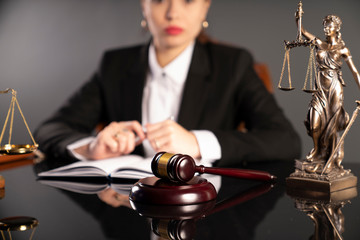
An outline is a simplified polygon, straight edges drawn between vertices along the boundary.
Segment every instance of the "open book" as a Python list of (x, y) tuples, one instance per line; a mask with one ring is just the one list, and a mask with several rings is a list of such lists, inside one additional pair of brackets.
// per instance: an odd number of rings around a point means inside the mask
[(134, 179), (138, 179), (150, 176), (154, 176), (151, 170), (151, 164), (152, 158), (144, 158), (140, 156), (136, 155), (127, 155), (114, 158), (100, 160), (84, 161), (80, 161), (48, 171), (39, 173), (37, 177), (98, 177), (117, 178)]
[(127, 193), (137, 180), (145, 177), (154, 176), (151, 170), (151, 164), (152, 158), (145, 158), (135, 155), (127, 155), (114, 158), (90, 161), (81, 161), (44, 172), (38, 173), (38, 181), (43, 184), (71, 191), (82, 193), (97, 193), (109, 187), (113, 188), (120, 193)]
[(38, 181), (42, 184), (50, 186), (56, 188), (78, 193), (85, 194), (96, 194), (109, 188), (111, 188), (117, 192), (117, 193), (125, 195), (129, 195), (132, 187), (138, 180), (129, 181), (121, 182), (123, 183), (118, 182), (114, 183), (115, 182), (105, 182), (97, 181), (99, 182), (89, 181), (78, 181), (75, 179), (59, 179), (39, 178)]

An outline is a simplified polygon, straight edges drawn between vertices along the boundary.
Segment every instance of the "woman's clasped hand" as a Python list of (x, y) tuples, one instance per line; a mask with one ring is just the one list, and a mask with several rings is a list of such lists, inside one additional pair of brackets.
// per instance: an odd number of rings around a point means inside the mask
[[(187, 152), (196, 158), (200, 158), (199, 148), (197, 147), (197, 141), (195, 136), (192, 132), (187, 130), (173, 120), (169, 119), (153, 124), (147, 124), (143, 127), (138, 121), (134, 121), (112, 122), (97, 134), (97, 136), (90, 143), (75, 150), (78, 153), (90, 159), (101, 159), (114, 157), (129, 154), (134, 151), (135, 147), (147, 140), (155, 151), (180, 152)], [(192, 148), (192, 152), (188, 150)]]

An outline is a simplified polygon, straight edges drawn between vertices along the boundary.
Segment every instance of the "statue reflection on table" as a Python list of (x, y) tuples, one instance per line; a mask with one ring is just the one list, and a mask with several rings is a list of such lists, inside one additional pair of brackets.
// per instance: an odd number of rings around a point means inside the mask
[(345, 217), (341, 209), (347, 204), (352, 203), (349, 201), (357, 196), (357, 187), (353, 187), (339, 191), (329, 196), (322, 195), (322, 197), (317, 196), (316, 199), (314, 196), (305, 194), (299, 194), (299, 192), (293, 192), (288, 189), (287, 194), (294, 200), (295, 206), (297, 209), (305, 213), (313, 221), (315, 229), (314, 232), (309, 239), (312, 240), (331, 239), (332, 240), (342, 240), (344, 236), (342, 236), (345, 231)]
[[(302, 4), (300, 1), (295, 17), (298, 29), (297, 39), (292, 42), (285, 42), (285, 55), (284, 62), (279, 84), (279, 88), (285, 90), (292, 90), (290, 73), (289, 56), (289, 49), (300, 46), (308, 46), (310, 49), (310, 56), (307, 74), (305, 80), (304, 91), (312, 93), (312, 97), (305, 122), (308, 135), (312, 138), (314, 146), (304, 160), (296, 160), (295, 166), (296, 170), (287, 180), (288, 185), (301, 188), (307, 188), (312, 187), (320, 191), (334, 191), (354, 186), (357, 184), (357, 178), (352, 174), (350, 170), (345, 170), (341, 164), (344, 157), (344, 139), (351, 126), (354, 122), (360, 108), (360, 102), (356, 100), (357, 106), (350, 120), (348, 113), (344, 109), (343, 103), (344, 95), (343, 89), (345, 82), (342, 77), (342, 73), (341, 69), (343, 60), (346, 62), (355, 80), (356, 84), (360, 87), (360, 76), (354, 64), (349, 50), (342, 39), (340, 31), (342, 22), (338, 16), (332, 15), (326, 16), (323, 21), (323, 27), (325, 35), (325, 39), (321, 40), (306, 30), (302, 25)], [(287, 60), (288, 66), (289, 82), (290, 88), (285, 88), (281, 87), (281, 82)], [(308, 83), (310, 73), (310, 85), (311, 89), (307, 89)], [(314, 82), (312, 87), (312, 74), (314, 71)], [(339, 131), (344, 131), (341, 137)]]

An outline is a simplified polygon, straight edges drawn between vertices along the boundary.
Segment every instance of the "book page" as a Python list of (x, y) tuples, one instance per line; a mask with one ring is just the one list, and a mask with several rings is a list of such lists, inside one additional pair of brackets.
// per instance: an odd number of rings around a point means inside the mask
[(118, 157), (100, 160), (86, 161), (81, 161), (77, 162), (61, 167), (49, 171), (43, 172), (38, 174), (39, 177), (52, 177), (50, 176), (59, 177), (65, 176), (72, 177), (78, 177), (82, 176), (91, 177), (98, 176), (123, 178), (127, 178), (138, 179), (149, 176), (153, 176), (151, 169), (151, 162), (152, 158), (144, 158), (140, 156), (136, 155), (127, 155)]
[(138, 158), (138, 159), (131, 157), (133, 155), (128, 156), (121, 159), (121, 166), (118, 167), (111, 172), (110, 175), (111, 178), (121, 178), (138, 179), (151, 176), (154, 176), (151, 169), (151, 164), (152, 158)]
[(55, 180), (39, 180), (40, 183), (46, 185), (57, 188), (69, 191), (74, 192), (85, 194), (95, 194), (100, 192), (110, 187), (108, 184), (102, 184), (78, 182), (74, 182)]

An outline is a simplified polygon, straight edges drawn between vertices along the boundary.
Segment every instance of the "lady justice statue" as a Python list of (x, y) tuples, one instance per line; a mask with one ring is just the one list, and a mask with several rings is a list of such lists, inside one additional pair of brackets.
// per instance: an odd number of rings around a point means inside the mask
[[(303, 28), (301, 21), (303, 13), (300, 1), (295, 17), (298, 28), (298, 33), (297, 40), (291, 43), (285, 41), (286, 49), (299, 46), (308, 46), (315, 51), (315, 55), (310, 55), (314, 61), (315, 79), (314, 84), (315, 84), (307, 116), (305, 123), (308, 135), (313, 139), (314, 147), (304, 160), (296, 160), (296, 171), (287, 180), (288, 184), (296, 186), (304, 181), (308, 187), (308, 181), (313, 182), (324, 181), (323, 187), (328, 188), (332, 191), (352, 185), (356, 185), (357, 179), (350, 172), (350, 170), (344, 170), (341, 164), (344, 156), (343, 140), (350, 127), (355, 119), (360, 107), (357, 100), (357, 107), (351, 119), (344, 109), (343, 104), (343, 88), (345, 85), (342, 75), (341, 67), (344, 60), (347, 64), (358, 86), (360, 87), (360, 76), (354, 64), (349, 50), (342, 39), (340, 31), (342, 22), (338, 16), (332, 15), (326, 16), (323, 21), (323, 27), (325, 35), (325, 39), (321, 40)], [(341, 185), (334, 188), (335, 182)], [(344, 131), (341, 137), (339, 131)], [(305, 40), (301, 39), (305, 36)]]

